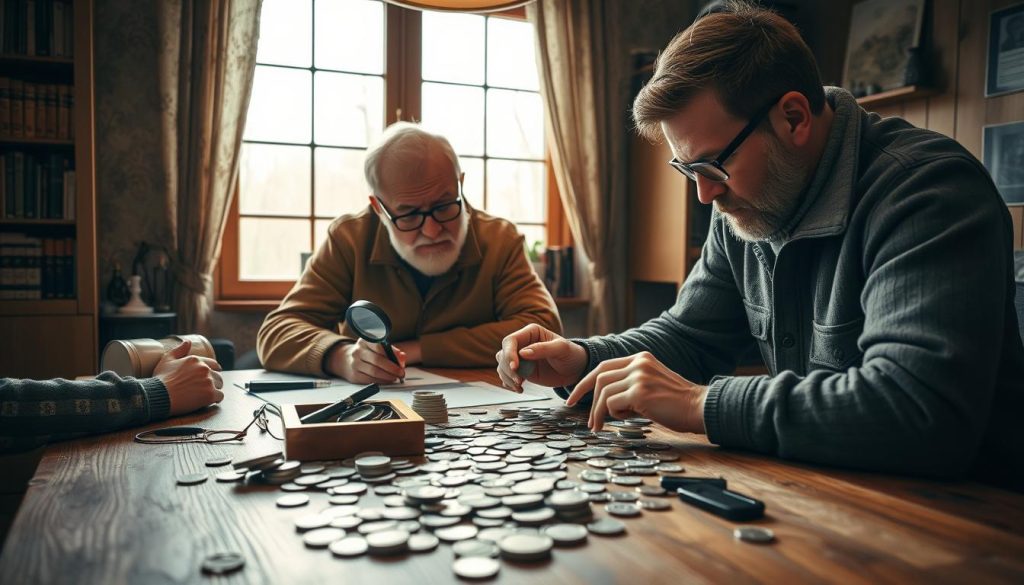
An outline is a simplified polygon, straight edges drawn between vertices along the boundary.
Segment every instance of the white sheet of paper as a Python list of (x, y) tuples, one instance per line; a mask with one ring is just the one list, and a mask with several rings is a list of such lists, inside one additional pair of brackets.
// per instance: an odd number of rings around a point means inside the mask
[[(524, 388), (524, 393), (520, 394), (483, 382), (462, 382), (415, 368), (408, 368), (406, 383), (381, 386), (381, 391), (370, 399), (400, 399), (410, 406), (413, 402), (412, 391), (419, 390), (437, 391), (444, 395), (448, 408), (460, 408), (542, 400), (555, 396), (553, 391), (536, 386)], [(328, 387), (311, 389), (272, 391), (252, 394), (274, 404), (302, 404), (331, 403), (342, 399), (363, 386), (338, 379), (336, 384)], [(309, 379), (309, 377), (276, 372), (262, 372), (246, 381), (265, 380)], [(244, 383), (236, 381), (235, 386), (244, 389)]]

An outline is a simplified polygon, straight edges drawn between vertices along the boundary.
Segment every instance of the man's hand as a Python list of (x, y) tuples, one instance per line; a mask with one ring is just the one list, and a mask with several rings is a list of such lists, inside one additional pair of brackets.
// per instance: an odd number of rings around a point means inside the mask
[(223, 401), (224, 395), (220, 389), (224, 383), (219, 373), (222, 369), (216, 360), (205, 357), (190, 355), (191, 342), (186, 340), (163, 355), (154, 369), (153, 376), (162, 381), (169, 395), (171, 416), (181, 415)]
[(670, 429), (681, 432), (704, 433), (703, 403), (707, 388), (690, 382), (665, 366), (648, 351), (625, 357), (608, 360), (602, 363), (579, 382), (566, 401), (567, 405), (573, 406), (588, 392), (594, 391), (593, 401), (588, 426), (595, 431), (602, 429), (606, 413), (618, 419), (644, 417), (660, 423)]
[(405, 368), (407, 357), (406, 353), (397, 347), (392, 346), (400, 365), (395, 364), (389, 360), (383, 347), (377, 343), (368, 342), (360, 338), (355, 343), (346, 343), (335, 346), (329, 355), (327, 365), (328, 373), (358, 384), (380, 383), (385, 384), (395, 383), (406, 375)]
[(531, 324), (505, 337), (502, 342), (502, 349), (496, 353), (497, 372), (504, 386), (517, 392), (522, 392), (523, 379), (517, 372), (521, 359), (535, 362), (535, 367), (525, 380), (547, 386), (566, 386), (575, 383), (582, 375), (587, 363), (587, 354), (585, 349), (536, 324)]

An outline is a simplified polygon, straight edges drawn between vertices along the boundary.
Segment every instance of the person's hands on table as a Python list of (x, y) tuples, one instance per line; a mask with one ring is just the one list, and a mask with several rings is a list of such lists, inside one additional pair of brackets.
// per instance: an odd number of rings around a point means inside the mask
[(601, 430), (607, 413), (618, 419), (642, 417), (655, 421), (674, 431), (683, 432), (704, 433), (703, 404), (708, 387), (692, 383), (670, 369), (647, 351), (629, 356), (608, 360), (601, 363), (578, 383), (566, 401), (567, 406), (573, 406), (588, 392), (594, 392), (588, 427), (593, 431)]
[(327, 360), (328, 373), (340, 377), (353, 383), (362, 384), (376, 383), (385, 384), (395, 383), (406, 376), (407, 354), (397, 346), (391, 346), (400, 364), (395, 364), (388, 358), (382, 344), (370, 342), (360, 338), (356, 342), (339, 344), (332, 349)]
[[(536, 324), (531, 324), (505, 337), (502, 342), (502, 349), (496, 353), (497, 372), (504, 386), (516, 392), (523, 392), (522, 385), (526, 380), (546, 386), (568, 386), (580, 379), (587, 364), (587, 354), (584, 348)], [(534, 363), (533, 369), (524, 379), (519, 370), (524, 359)]]
[(160, 379), (167, 391), (170, 403), (170, 415), (175, 416), (191, 412), (223, 400), (224, 394), (220, 389), (223, 385), (223, 380), (219, 372), (223, 369), (216, 360), (206, 357), (190, 355), (191, 342), (186, 340), (164, 354), (154, 368), (153, 377)]

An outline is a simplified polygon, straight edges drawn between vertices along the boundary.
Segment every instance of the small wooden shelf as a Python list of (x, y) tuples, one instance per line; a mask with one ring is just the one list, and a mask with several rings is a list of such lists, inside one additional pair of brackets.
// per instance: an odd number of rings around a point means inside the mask
[(74, 145), (74, 141), (69, 139), (37, 138), (39, 137), (17, 137), (0, 135), (0, 144), (6, 144), (24, 146), (65, 146), (70, 148)]
[(78, 299), (53, 299), (51, 300), (0, 300), (0, 315), (14, 315), (18, 316), (37, 315), (69, 315), (78, 313)]
[(76, 220), (70, 219), (26, 219), (0, 218), (0, 226), (16, 226), (20, 227), (43, 226), (61, 226), (76, 227)]
[(35, 56), (5, 53), (0, 53), (0, 63), (5, 64), (16, 64), (37, 65), (44, 64), (65, 66), (69, 68), (74, 65), (74, 59), (67, 57)]
[(856, 98), (857, 103), (864, 107), (870, 106), (879, 107), (931, 96), (935, 95), (939, 92), (938, 88), (912, 85)]

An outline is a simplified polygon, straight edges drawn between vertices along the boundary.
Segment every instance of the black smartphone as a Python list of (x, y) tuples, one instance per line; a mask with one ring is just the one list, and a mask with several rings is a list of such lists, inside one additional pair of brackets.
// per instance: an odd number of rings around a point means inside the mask
[(675, 492), (679, 487), (683, 487), (688, 485), (699, 484), (711, 485), (723, 489), (727, 488), (727, 482), (724, 478), (673, 476), (662, 476), (660, 480), (660, 484), (662, 488), (670, 492)]
[(693, 483), (677, 488), (676, 492), (682, 501), (727, 519), (737, 521), (748, 521), (763, 517), (765, 506), (763, 502), (733, 491), (705, 483)]

